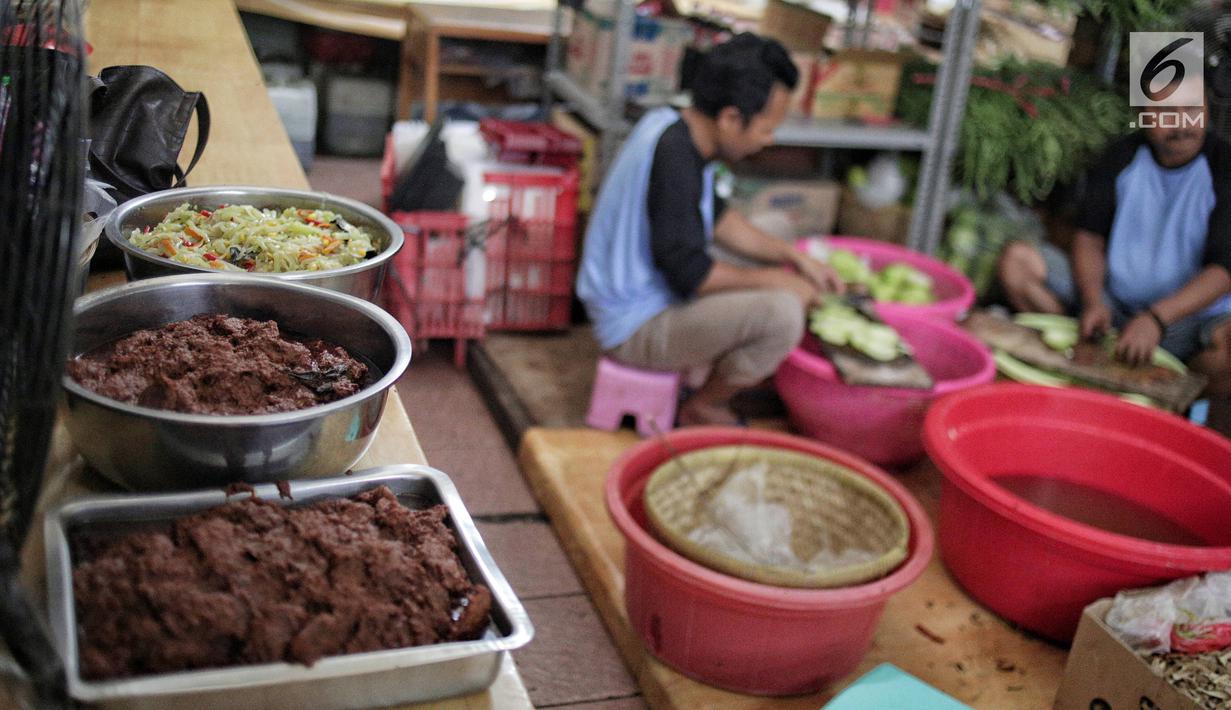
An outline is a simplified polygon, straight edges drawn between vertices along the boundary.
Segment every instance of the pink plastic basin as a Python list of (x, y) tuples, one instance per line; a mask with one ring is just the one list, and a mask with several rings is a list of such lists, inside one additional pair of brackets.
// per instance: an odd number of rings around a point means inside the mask
[[(897, 481), (866, 461), (809, 440), (778, 433), (726, 427), (692, 427), (667, 433), (667, 443), (649, 438), (628, 451), (615, 464), (606, 481), (606, 503), (615, 524), (625, 538), (625, 601), (630, 623), (650, 651), (667, 665), (696, 680), (733, 691), (763, 695), (782, 695), (812, 692), (853, 672), (865, 654), (887, 598), (918, 578), (932, 555), (934, 533), (920, 505)], [(763, 585), (718, 573), (678, 555), (652, 536), (643, 507), (643, 490), (653, 470), (676, 453), (741, 443), (781, 448), (826, 458), (858, 472), (884, 488), (903, 506), (911, 525), (910, 552), (905, 562), (887, 576), (870, 583), (838, 589), (806, 590)]]
[(895, 262), (902, 262), (929, 275), (933, 280), (933, 289), (937, 300), (928, 305), (911, 305), (888, 302), (878, 302), (879, 312), (883, 314), (899, 313), (918, 314), (955, 321), (971, 307), (975, 299), (975, 290), (967, 277), (938, 260), (901, 246), (866, 238), (833, 236), (829, 237), (812, 237), (799, 240), (796, 246), (801, 250), (805, 250), (810, 239), (822, 239), (829, 247), (849, 250), (869, 261), (872, 269), (878, 271)]
[(926, 409), (937, 396), (993, 381), (996, 367), (987, 348), (977, 339), (953, 323), (916, 313), (888, 310), (879, 303), (877, 309), (885, 322), (898, 330), (902, 337), (914, 350), (916, 359), (936, 382), (930, 390), (848, 385), (841, 381), (830, 362), (821, 352), (816, 338), (808, 333), (800, 345), (781, 364), (775, 376), (776, 389), (787, 407), (791, 422), (797, 431), (865, 458), (879, 465), (894, 466), (911, 463), (923, 455), (921, 432)]
[[(1231, 568), (1231, 442), (1172, 414), (1124, 402), (1113, 396), (1076, 389), (998, 383), (953, 394), (936, 403), (926, 417), (925, 436), (927, 450), (944, 475), (939, 508), (939, 535), (942, 558), (956, 579), (973, 596), (1000, 615), (1046, 637), (1063, 642), (1071, 641), (1084, 606), (1120, 590), (1143, 587), (1205, 571)], [(1005, 475), (1034, 475), (1092, 487), (1148, 509), (1208, 541), (1208, 546), (1166, 544), (1110, 532), (1086, 525), (1034, 505), (1003, 488), (992, 479)]]

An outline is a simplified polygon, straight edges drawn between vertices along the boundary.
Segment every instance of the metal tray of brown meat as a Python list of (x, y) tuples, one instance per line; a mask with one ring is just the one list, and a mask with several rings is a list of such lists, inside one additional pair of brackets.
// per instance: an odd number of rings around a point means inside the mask
[(236, 710), (240, 708), (311, 708), (315, 710), (384, 707), (479, 692), (492, 684), (507, 653), (528, 643), (534, 634), (529, 617), (485, 546), (453, 483), (444, 473), (422, 465), (401, 465), (377, 468), (338, 478), (294, 481), (289, 484), (293, 500), (283, 501), (275, 484), (254, 486), (255, 496), (296, 507), (329, 499), (348, 498), (381, 485), (388, 486), (403, 504), (415, 510), (442, 503), (450, 510), (446, 522), (457, 535), (459, 556), (472, 581), (486, 585), (493, 595), (489, 626), (480, 639), (322, 658), (311, 666), (286, 663), (238, 666), (99, 681), (83, 680), (79, 670), (69, 534), (92, 528), (119, 533), (169, 524), (171, 520), (224, 504), (228, 495), (221, 489), (154, 495), (113, 495), (76, 499), (46, 516), (45, 524), (49, 611), (57, 647), (65, 664), (69, 693), (73, 698), (104, 708), (179, 710)]

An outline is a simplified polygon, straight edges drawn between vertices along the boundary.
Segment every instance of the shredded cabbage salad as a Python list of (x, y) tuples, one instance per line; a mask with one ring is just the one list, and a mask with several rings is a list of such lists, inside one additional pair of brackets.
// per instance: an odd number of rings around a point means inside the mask
[(260, 209), (250, 205), (225, 205), (211, 211), (184, 203), (171, 212), (155, 227), (135, 230), (127, 237), (130, 243), (146, 252), (185, 264), (224, 271), (272, 272), (318, 271), (339, 268), (359, 263), (376, 254), (376, 249), (367, 231), (349, 223), (339, 215), (327, 210), (288, 208), (282, 210)]

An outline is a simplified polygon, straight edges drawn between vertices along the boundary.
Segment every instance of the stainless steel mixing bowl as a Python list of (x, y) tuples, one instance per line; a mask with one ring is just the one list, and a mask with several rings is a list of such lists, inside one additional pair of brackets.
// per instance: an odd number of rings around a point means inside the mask
[(128, 242), (132, 230), (156, 226), (169, 213), (185, 201), (202, 209), (214, 209), (226, 204), (243, 204), (278, 210), (288, 207), (329, 210), (339, 214), (353, 225), (369, 230), (379, 253), (359, 264), (323, 271), (252, 274), (323, 287), (375, 302), (392, 258), (403, 245), (403, 231), (394, 222), (374, 208), (357, 201), (325, 193), (276, 188), (245, 186), (205, 186), (174, 189), (152, 193), (121, 204), (112, 214), (105, 227), (106, 237), (122, 252), (129, 281), (178, 274), (219, 274), (214, 270), (180, 263), (144, 251)]
[(410, 363), (411, 345), (408, 335), (395, 318), (366, 301), (332, 291), (273, 278), (244, 275), (212, 274), (166, 277), (135, 282), (77, 299), (71, 358), (140, 329), (154, 328), (201, 314), (224, 314), (276, 321), (285, 333), (322, 339), (341, 346), (374, 367), (379, 379), (355, 395), (330, 403), (292, 412), (236, 416), (189, 414), (122, 403), (91, 391), (64, 375), (68, 429), (87, 462), (116, 483), (137, 490), (167, 490), (334, 475), (351, 467), (366, 451), (380, 421), (389, 390)]

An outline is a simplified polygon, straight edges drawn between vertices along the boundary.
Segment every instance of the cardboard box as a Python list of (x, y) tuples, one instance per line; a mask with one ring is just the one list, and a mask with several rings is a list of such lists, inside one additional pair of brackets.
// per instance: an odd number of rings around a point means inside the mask
[[(627, 70), (624, 76), (624, 95), (627, 99), (648, 102), (661, 102), (670, 98), (679, 89), (679, 69), (685, 49), (691, 41), (693, 34), (692, 26), (685, 20), (642, 16), (635, 17)], [(615, 24), (614, 7), (596, 4), (576, 12), (567, 52), (566, 68), (571, 77), (586, 91), (600, 97), (606, 97)]]
[(816, 72), (820, 58), (820, 54), (811, 52), (792, 52), (791, 57), (799, 72), (799, 81), (792, 94), (788, 107), (788, 116), (806, 118), (811, 115), (815, 77)]
[(813, 85), (811, 114), (813, 118), (878, 120), (887, 120), (893, 115), (905, 58), (899, 53), (871, 50), (842, 50), (818, 65)]
[(661, 100), (668, 100), (680, 91), (680, 75), (686, 49), (694, 43), (695, 31), (693, 25), (687, 20), (668, 19), (660, 21), (661, 37), (655, 70), (656, 80), (653, 90)]
[(597, 40), (598, 20), (587, 10), (583, 8), (575, 11), (573, 23), (566, 47), (565, 68), (570, 77), (580, 86), (585, 87), (589, 85)]
[(760, 24), (760, 34), (777, 39), (790, 51), (813, 52), (822, 50), (825, 36), (832, 22), (831, 18), (806, 6), (783, 0), (769, 0), (764, 9)]
[(871, 208), (863, 205), (849, 187), (843, 187), (838, 216), (837, 233), (843, 235), (872, 238), (897, 244), (905, 244), (909, 234), (912, 211), (909, 206), (897, 204), (879, 208)]
[(1151, 671), (1147, 663), (1113, 633), (1103, 620), (1113, 600), (1107, 598), (1090, 604), (1084, 610), (1077, 630), (1054, 706), (1055, 710), (1090, 710), (1097, 707), (1106, 710), (1137, 710), (1142, 707), (1157, 710), (1200, 710), (1198, 705)]
[(750, 219), (764, 219), (768, 215), (778, 216), (785, 224), (789, 224), (794, 237), (832, 234), (836, 224), (842, 189), (837, 182), (824, 180), (806, 181), (753, 181), (754, 188), (746, 192), (744, 198), (734, 201), (734, 206)]

